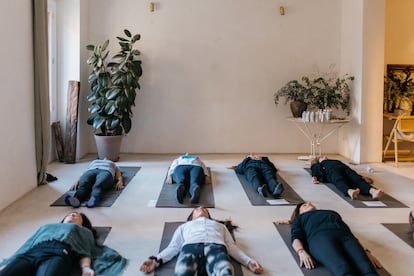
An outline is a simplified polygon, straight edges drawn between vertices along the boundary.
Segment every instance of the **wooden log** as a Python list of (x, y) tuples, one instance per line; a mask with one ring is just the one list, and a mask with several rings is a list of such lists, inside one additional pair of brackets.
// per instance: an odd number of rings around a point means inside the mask
[(68, 87), (67, 104), (66, 127), (65, 141), (64, 152), (64, 163), (76, 163), (76, 149), (77, 135), (78, 113), (79, 94), (80, 86), (80, 81), (73, 81), (69, 81)]
[(52, 130), (54, 137), (56, 152), (59, 162), (64, 162), (64, 157), (63, 142), (61, 130), (60, 121), (58, 121), (52, 123)]

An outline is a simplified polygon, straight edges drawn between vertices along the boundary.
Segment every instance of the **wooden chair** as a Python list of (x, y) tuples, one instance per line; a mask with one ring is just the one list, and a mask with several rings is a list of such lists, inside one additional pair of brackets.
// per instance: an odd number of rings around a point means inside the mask
[(407, 161), (414, 160), (413, 150), (412, 148), (408, 154), (412, 156), (404, 157), (399, 158), (398, 153), (398, 142), (404, 141), (414, 143), (414, 116), (409, 116), (403, 115), (398, 117), (390, 134), (383, 152), (383, 156), (385, 157), (392, 140), (394, 143), (394, 150), (393, 148), (395, 159), (395, 166), (398, 167), (398, 161), (403, 160)]

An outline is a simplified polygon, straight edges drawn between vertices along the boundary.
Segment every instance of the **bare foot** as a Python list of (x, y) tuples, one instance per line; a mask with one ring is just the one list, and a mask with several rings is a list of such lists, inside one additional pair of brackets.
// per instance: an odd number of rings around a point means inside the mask
[(360, 192), (360, 191), (359, 187), (358, 189), (348, 189), (348, 195), (349, 195), (351, 199), (356, 199)]
[(363, 176), (363, 179), (369, 184), (373, 184), (374, 182), (372, 178), (365, 176)]
[(371, 188), (370, 190), (370, 194), (371, 194), (373, 199), (377, 199), (381, 197), (385, 194), (383, 190), (381, 189), (377, 189)]

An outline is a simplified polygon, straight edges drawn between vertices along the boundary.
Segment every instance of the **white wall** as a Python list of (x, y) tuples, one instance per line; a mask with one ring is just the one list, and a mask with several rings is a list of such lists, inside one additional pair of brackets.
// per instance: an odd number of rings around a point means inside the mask
[[(326, 71), (332, 63), (340, 70), (341, 36), (341, 0), (297, 0), (284, 3), (286, 16), (279, 15), (280, 2), (267, 0), (256, 1), (246, 0), (173, 0), (156, 2), (156, 12), (149, 12), (149, 3), (145, 1), (119, 0), (89, 0), (89, 11), (82, 20), (82, 28), (89, 26), (87, 40), (82, 43), (81, 51), (86, 51), (83, 46), (90, 43), (100, 43), (110, 37), (112, 53), (116, 51), (116, 36), (121, 35), (124, 27), (141, 34), (143, 39), (137, 44), (142, 53), (143, 67), (142, 88), (137, 97), (132, 130), (123, 142), (122, 152), (166, 153), (171, 152), (258, 152), (303, 153), (309, 151), (309, 144), (303, 135), (285, 118), (291, 114), (288, 106), (280, 105), (277, 109), (273, 102), (273, 93), (288, 81), (306, 74), (313, 74), (317, 70)], [(81, 142), (90, 141), (89, 151), (96, 151), (87, 129), (91, 128), (85, 124), (87, 114), (82, 112), (80, 120), (84, 135)], [(337, 134), (326, 140), (323, 150), (327, 152), (337, 152)], [(86, 79), (88, 68), (83, 70), (81, 90), (84, 108), (87, 104), (85, 98), (88, 93)], [(81, 65), (86, 66), (83, 59)]]
[[(80, 81), (80, 28), (80, 0), (56, 0), (57, 6), (57, 62), (56, 62), (58, 74), (57, 75), (57, 86), (58, 115), (62, 131), (64, 133), (66, 129), (67, 101), (68, 89), (68, 82), (71, 80)], [(77, 145), (78, 146), (82, 144), (78, 138)]]
[(410, 0), (386, 0), (386, 16), (385, 39), (385, 64), (414, 64), (414, 32), (412, 19), (413, 17), (414, 1)]
[(2, 99), (0, 103), (1, 114), (0, 118), (1, 132), (0, 155), (2, 159), (0, 170), (1, 179), (0, 210), (29, 191), (36, 187), (35, 149), (34, 144), (34, 120), (33, 73), (32, 34), (32, 13), (30, 1), (18, 0), (14, 1), (0, 1), (0, 36), (3, 40), (0, 44), (0, 50), (2, 54), (2, 73), (0, 77)]

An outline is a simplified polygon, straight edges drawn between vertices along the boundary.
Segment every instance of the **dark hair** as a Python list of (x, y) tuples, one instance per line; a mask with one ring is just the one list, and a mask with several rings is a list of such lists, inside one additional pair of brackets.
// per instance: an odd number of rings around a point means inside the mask
[(289, 221), (290, 224), (293, 223), (294, 220), (299, 214), (300, 207), (304, 204), (305, 204), (305, 202), (301, 202), (297, 204), (293, 212), (292, 213), (291, 217)]
[(191, 221), (193, 218), (193, 213), (195, 209), (201, 207), (206, 210), (208, 214), (208, 218), (211, 219), (212, 219), (212, 218), (207, 208), (200, 206), (195, 208), (194, 208), (187, 218), (187, 221)]
[[(97, 237), (96, 229), (94, 229), (90, 220), (85, 214), (80, 212), (75, 212), (78, 213), (82, 218), (82, 226), (89, 229), (92, 233), (94, 238), (96, 239)], [(63, 222), (68, 215), (66, 215), (61, 221), (62, 224)]]
[[(210, 214), (207, 208), (201, 206), (199, 207), (205, 208), (208, 214), (208, 218), (212, 220), (214, 220), (220, 223), (224, 224), (233, 237), (234, 240), (234, 230), (238, 229), (238, 226), (233, 224), (231, 220), (230, 219), (224, 220), (213, 219)], [(193, 216), (194, 208), (187, 218), (187, 221), (191, 221), (193, 218)]]

